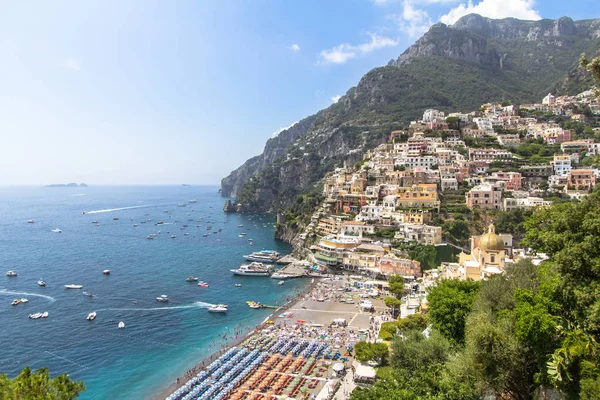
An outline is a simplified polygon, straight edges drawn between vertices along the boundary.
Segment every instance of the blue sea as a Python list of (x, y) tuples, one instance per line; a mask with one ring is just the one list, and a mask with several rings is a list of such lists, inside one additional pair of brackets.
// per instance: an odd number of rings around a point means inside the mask
[[(273, 240), (274, 221), (272, 216), (264, 214), (243, 215), (223, 213), (223, 199), (217, 192), (218, 187), (196, 186), (106, 186), (81, 188), (0, 187), (0, 372), (14, 377), (26, 365), (34, 368), (49, 367), (52, 375), (67, 373), (71, 378), (84, 381), (87, 389), (80, 399), (148, 399), (170, 384), (190, 367), (215, 350), (215, 340), (225, 333), (230, 337), (236, 328), (247, 331), (265, 319), (272, 310), (252, 310), (245, 305), (246, 300), (260, 301), (265, 304), (280, 305), (302, 288), (304, 280), (288, 281), (281, 286), (273, 279), (235, 276), (229, 271), (244, 262), (242, 255), (263, 249), (273, 249), (287, 254), (289, 245)], [(229, 304), (228, 314), (209, 314), (205, 306), (216, 303)], [(210, 284), (208, 289), (184, 280), (190, 274)], [(49, 311), (48, 319), (29, 320), (30, 313)], [(11, 306), (12, 299), (28, 297), (29, 303)], [(81, 290), (65, 290), (64, 284), (84, 284)], [(155, 298), (163, 294), (169, 295), (169, 303), (158, 303)], [(89, 323), (85, 318), (92, 310), (97, 312), (97, 319)], [(18, 277), (10, 278), (5, 275), (10, 268), (18, 271)], [(47, 287), (39, 287), (36, 282), (40, 278), (46, 281)], [(125, 322), (125, 329), (116, 329), (119, 321)], [(152, 240), (144, 239), (151, 233), (159, 234)], [(82, 291), (93, 292), (93, 297), (83, 296)], [(110, 269), (110, 276), (103, 275), (103, 269)], [(56, 228), (62, 229), (62, 233), (51, 232)], [(247, 236), (239, 237), (240, 232), (247, 232)], [(154, 225), (163, 220), (165, 225)]]

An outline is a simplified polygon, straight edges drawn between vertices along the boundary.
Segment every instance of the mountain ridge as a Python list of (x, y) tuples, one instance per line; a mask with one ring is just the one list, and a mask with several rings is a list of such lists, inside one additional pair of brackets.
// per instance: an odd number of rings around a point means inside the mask
[(285, 209), (291, 205), (297, 195), (314, 189), (315, 183), (334, 167), (356, 162), (364, 151), (386, 141), (390, 131), (403, 128), (409, 121), (418, 118), (427, 107), (450, 111), (474, 109), (483, 103), (495, 100), (509, 100), (517, 104), (539, 100), (550, 91), (556, 89), (577, 90), (583, 82), (579, 79), (568, 80), (569, 74), (577, 70), (577, 59), (581, 52), (596, 54), (600, 45), (600, 19), (574, 21), (566, 16), (556, 20), (524, 21), (512, 18), (494, 20), (473, 14), (460, 18), (454, 25), (436, 24), (396, 59), (365, 74), (356, 86), (351, 88), (334, 104), (306, 118), (292, 127), (280, 133), (281, 139), (269, 139), (262, 154), (250, 159), (222, 180), (222, 195), (236, 197), (239, 211), (276, 211)]

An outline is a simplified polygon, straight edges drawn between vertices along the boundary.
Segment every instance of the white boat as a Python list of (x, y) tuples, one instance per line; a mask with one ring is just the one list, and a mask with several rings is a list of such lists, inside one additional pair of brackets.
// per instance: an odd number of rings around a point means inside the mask
[(97, 314), (95, 313), (97, 312), (91, 312), (91, 314), (90, 312), (86, 318), (86, 320), (91, 321), (95, 319)]
[(21, 298), (20, 301), (21, 299), (21, 303), (27, 303), (28, 301), (28, 299), (26, 298)]
[(279, 272), (277, 272), (271, 275), (272, 280), (273, 279), (288, 279), (293, 277), (291, 275)]
[(35, 314), (30, 314), (29, 317), (31, 319), (38, 319), (42, 317), (43, 313), (33, 313)]
[(118, 323), (118, 328), (121, 329), (125, 328), (125, 325), (123, 321), (122, 321)]
[(254, 252), (249, 255), (245, 255), (243, 256), (246, 260), (250, 261), (254, 261), (266, 263), (275, 263), (280, 256), (280, 253), (272, 250), (262, 250), (258, 252)]
[(242, 232), (241, 234), (240, 232), (240, 237), (246, 236), (248, 234), (246, 232)]
[(104, 271), (103, 269), (103, 274), (106, 275), (110, 275), (110, 271), (109, 269), (105, 269)]
[(189, 200), (188, 202), (193, 204), (198, 202), (197, 201), (196, 199), (191, 199), (193, 200)]
[(49, 314), (46, 310), (45, 312), (42, 313), (41, 318), (47, 318)]
[(95, 220), (90, 223), (94, 224), (98, 224), (100, 222), (96, 220)]
[(33, 220), (28, 220), (27, 222), (31, 224), (35, 223), (35, 221)]
[(62, 233), (62, 230), (58, 228), (56, 228), (52, 230), (52, 232), (57, 233)]
[(173, 239), (177, 237), (174, 233), (172, 236), (171, 234), (171, 238), (173, 238)]
[(181, 203), (176, 205), (179, 207), (186, 207), (186, 204), (185, 203)]
[(249, 264), (241, 265), (239, 269), (234, 269), (230, 270), (236, 275), (249, 276), (259, 276), (263, 277), (270, 276), (273, 268), (272, 266), (268, 266), (264, 264), (257, 262), (253, 262)]
[(41, 279), (37, 281), (37, 283), (38, 285), (43, 287), (46, 286), (46, 282)]
[(278, 285), (282, 285), (286, 282), (282, 280), (283, 281), (278, 282)]
[(137, 224), (133, 224), (133, 227), (137, 227), (139, 225)]
[(156, 298), (156, 300), (160, 302), (168, 302), (169, 300), (167, 295), (162, 295)]
[(11, 270), (6, 273), (6, 275), (9, 277), (16, 277), (18, 275), (16, 271), (12, 270)]
[(156, 236), (156, 234), (151, 234), (147, 236), (146, 239), (154, 239)]
[(236, 284), (233, 286), (238, 287), (242, 287), (242, 285), (240, 284)]
[(227, 305), (221, 304), (217, 304), (219, 305), (214, 305), (208, 308), (208, 312), (217, 313), (224, 313), (228, 311)]
[(83, 285), (72, 284), (68, 284), (63, 286), (67, 289), (79, 289), (83, 288)]

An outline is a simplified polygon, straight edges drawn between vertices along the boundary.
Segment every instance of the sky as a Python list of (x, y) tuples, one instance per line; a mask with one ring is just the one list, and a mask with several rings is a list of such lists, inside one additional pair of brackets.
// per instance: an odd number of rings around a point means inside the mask
[(396, 58), (434, 23), (450, 23), (473, 11), (492, 18), (514, 17), (523, 19), (558, 18), (566, 15), (575, 19), (600, 18), (597, 0), (361, 0), (201, 0), (157, 1), (109, 0), (17, 2), (0, 0), (0, 185), (84, 182), (93, 185), (130, 184), (215, 184), (247, 159), (262, 152), (265, 142), (282, 129), (336, 101), (368, 71)]

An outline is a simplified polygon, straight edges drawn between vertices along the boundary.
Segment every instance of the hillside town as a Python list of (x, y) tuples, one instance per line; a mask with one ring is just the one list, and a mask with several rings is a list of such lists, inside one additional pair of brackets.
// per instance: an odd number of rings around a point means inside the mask
[[(559, 201), (586, 196), (593, 190), (599, 177), (600, 127), (593, 127), (600, 117), (600, 103), (590, 90), (574, 96), (554, 96), (550, 93), (538, 104), (516, 106), (511, 104), (483, 104), (480, 109), (466, 113), (448, 113), (428, 108), (420, 120), (413, 121), (408, 129), (390, 132), (389, 141), (365, 153), (361, 162), (336, 169), (325, 178), (322, 204), (312, 216), (301, 237), (311, 250), (313, 261), (323, 266), (350, 271), (384, 281), (395, 275), (403, 276), (408, 288), (419, 288), (422, 292), (414, 291), (412, 309), (416, 309), (425, 298), (425, 289), (441, 278), (449, 278), (481, 280), (496, 274), (502, 274), (506, 265), (529, 255), (520, 247), (512, 232), (498, 232), (493, 221), (499, 213), (527, 211)], [(444, 230), (448, 220), (466, 220), (472, 225), (461, 244)], [(436, 253), (447, 247), (447, 256), (436, 256), (434, 265), (425, 266), (409, 255), (422, 250), (431, 245)], [(405, 303), (403, 313), (410, 313)], [(481, 221), (473, 221), (475, 213)], [(536, 256), (540, 263), (544, 254)]]

